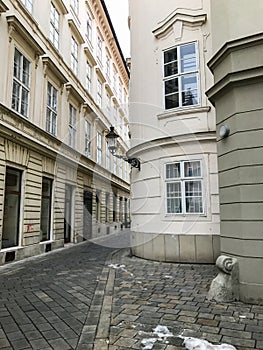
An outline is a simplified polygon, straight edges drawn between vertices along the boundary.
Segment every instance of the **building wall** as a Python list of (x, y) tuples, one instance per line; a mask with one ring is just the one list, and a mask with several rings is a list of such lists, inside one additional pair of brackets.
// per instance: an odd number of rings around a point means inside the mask
[[(129, 145), (127, 111), (129, 72), (117, 41), (104, 2), (79, 0), (79, 9), (74, 9), (72, 1), (47, 1), (39, 6), (35, 4), (30, 9), (30, 2), (20, 1), (0, 0), (0, 48), (2, 53), (0, 71), (2, 78), (0, 84), (0, 166), (1, 170), (0, 181), (0, 264), (40, 253), (63, 246), (67, 242), (78, 242), (114, 232), (128, 223), (130, 219), (128, 211), (124, 217), (124, 204), (129, 198), (129, 165), (124, 163), (121, 170), (119, 159), (115, 167), (112, 155), (107, 156), (105, 136), (110, 126), (114, 125), (120, 135), (119, 149), (124, 155)], [(43, 217), (45, 210), (43, 178), (52, 183), (49, 239), (42, 239)], [(52, 5), (56, 7), (58, 43), (54, 40), (51, 17)], [(16, 219), (19, 215), (17, 242), (7, 242), (7, 237), (15, 237), (16, 228), (11, 223), (10, 215), (14, 214), (16, 209)], [(21, 176), (20, 202), (13, 192)], [(84, 193), (90, 193), (89, 210), (84, 205)], [(116, 216), (113, 218), (112, 196), (117, 198)], [(71, 202), (66, 202), (66, 191), (67, 187), (71, 193)], [(53, 124), (48, 122), (48, 110), (52, 110)], [(24, 110), (22, 101), (28, 103), (28, 111)], [(88, 21), (92, 30), (91, 38), (88, 34)], [(106, 218), (106, 192), (109, 199)], [(87, 233), (85, 217), (91, 228)], [(69, 237), (65, 237), (66, 227), (70, 231)], [(15, 83), (19, 86), (18, 90), (14, 90)], [(88, 124), (91, 132), (86, 132)]]
[[(241, 300), (248, 302), (262, 302), (263, 288), (263, 279), (262, 266), (263, 262), (262, 205), (262, 116), (262, 87), (263, 75), (261, 58), (263, 53), (260, 13), (262, 9), (262, 2), (251, 1), (248, 6), (247, 1), (234, 1), (229, 2), (225, 1), (220, 2), (212, 1), (212, 21), (213, 25), (212, 36), (214, 50), (209, 65), (215, 77), (215, 83), (207, 93), (216, 108), (218, 162), (219, 174), (221, 225), (221, 252), (237, 258), (239, 263), (240, 293)], [(229, 136), (224, 138), (219, 135), (221, 126), (227, 126), (230, 130)], [(231, 21), (231, 27), (220, 21), (223, 16), (227, 23)], [(237, 21), (232, 21), (233, 17), (241, 19)]]
[[(206, 64), (211, 54), (210, 23), (210, 14), (209, 1), (164, 1), (155, 1), (155, 6), (148, 8), (146, 0), (138, 1), (130, 0), (131, 50), (130, 113), (131, 147), (127, 155), (139, 158), (141, 162), (141, 170), (132, 169), (131, 204), (133, 240), (133, 254), (147, 258), (170, 261), (205, 262), (214, 262), (219, 253), (219, 210), (214, 109), (204, 93), (213, 80)], [(163, 80), (164, 52), (175, 47), (179, 48), (190, 43), (196, 43), (196, 54), (198, 65), (198, 80), (199, 102), (191, 105), (180, 105), (174, 108), (166, 108), (164, 104), (164, 85)], [(200, 213), (169, 213), (167, 208), (165, 168), (168, 163), (184, 162), (201, 161), (203, 188), (203, 199), (204, 211)]]

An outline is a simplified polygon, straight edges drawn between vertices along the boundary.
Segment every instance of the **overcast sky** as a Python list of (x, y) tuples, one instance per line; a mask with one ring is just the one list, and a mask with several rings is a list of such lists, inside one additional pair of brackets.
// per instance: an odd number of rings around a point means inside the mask
[(124, 58), (130, 57), (130, 49), (129, 34), (130, 36), (128, 25), (128, 14), (129, 16), (128, 7), (128, 0), (104, 0), (106, 4), (113, 25), (120, 45), (124, 56)]

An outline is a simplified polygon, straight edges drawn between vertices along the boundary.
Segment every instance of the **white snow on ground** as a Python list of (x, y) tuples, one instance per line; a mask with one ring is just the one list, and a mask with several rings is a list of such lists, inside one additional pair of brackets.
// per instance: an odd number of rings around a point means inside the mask
[(131, 275), (129, 276), (133, 276), (133, 273), (131, 273), (127, 270), (125, 269), (125, 265), (115, 264), (110, 264), (107, 266), (115, 269), (120, 269), (125, 272), (129, 274)]
[[(185, 337), (181, 335), (177, 336), (184, 340), (183, 345), (189, 350), (235, 350), (237, 349), (233, 346), (228, 344), (214, 345), (203, 339), (196, 338), (190, 337)], [(157, 336), (157, 338), (146, 338), (142, 339), (141, 343), (143, 346), (143, 350), (151, 350), (156, 342), (156, 341), (160, 341), (168, 343), (169, 342), (165, 340), (169, 337), (173, 337), (174, 336), (169, 330), (166, 326), (164, 326), (158, 325), (157, 327), (153, 329), (153, 334)]]
[(152, 349), (154, 345), (157, 340), (156, 338), (145, 338), (147, 339), (143, 339), (141, 342), (141, 343), (144, 347), (142, 348), (145, 350), (150, 350)]
[(189, 337), (185, 337), (179, 336), (184, 339), (184, 341), (183, 345), (185, 345), (186, 349), (191, 350), (235, 350), (237, 349), (233, 346), (228, 344), (214, 345), (205, 340), (196, 338)]

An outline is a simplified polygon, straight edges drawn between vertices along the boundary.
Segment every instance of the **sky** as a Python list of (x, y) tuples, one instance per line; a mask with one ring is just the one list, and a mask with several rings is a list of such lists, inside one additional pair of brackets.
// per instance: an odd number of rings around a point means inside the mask
[(128, 0), (104, 0), (108, 10), (112, 23), (124, 56), (124, 58), (130, 57), (130, 46), (129, 37), (130, 35), (128, 25), (128, 18), (129, 14), (128, 7)]

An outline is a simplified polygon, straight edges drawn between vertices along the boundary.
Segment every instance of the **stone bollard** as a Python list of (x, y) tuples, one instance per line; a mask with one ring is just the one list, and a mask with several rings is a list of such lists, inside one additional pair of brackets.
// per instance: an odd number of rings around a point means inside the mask
[(217, 277), (213, 279), (208, 294), (208, 299), (211, 300), (213, 299), (219, 302), (228, 302), (232, 301), (239, 300), (239, 277), (238, 262), (236, 258), (231, 257), (224, 255), (220, 255), (216, 261), (216, 265), (219, 270)]

